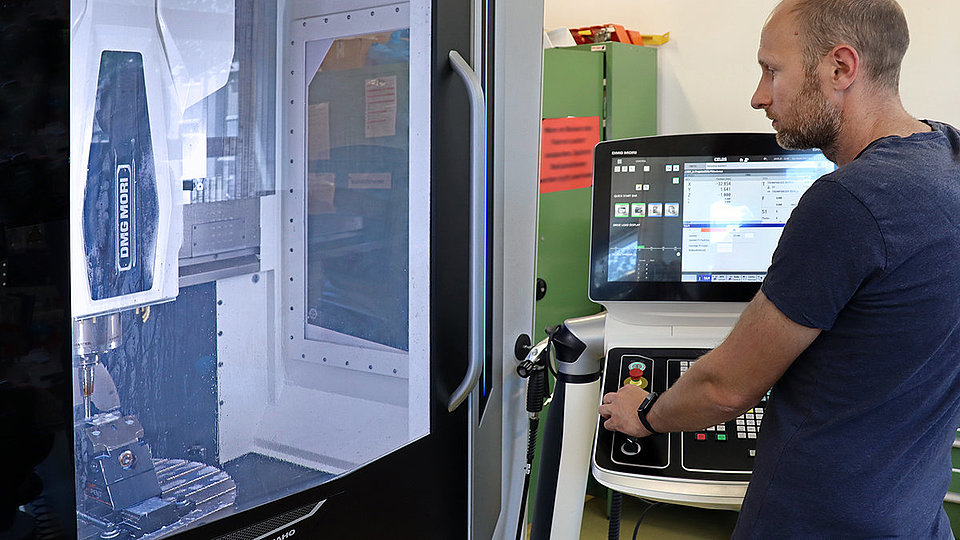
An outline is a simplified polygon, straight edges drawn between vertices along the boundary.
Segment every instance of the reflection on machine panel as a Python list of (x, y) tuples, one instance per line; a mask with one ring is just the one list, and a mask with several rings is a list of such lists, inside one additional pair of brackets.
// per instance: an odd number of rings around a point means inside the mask
[[(637, 439), (604, 429), (602, 418), (597, 433), (595, 460), (599, 468), (624, 474), (671, 478), (734, 481), (747, 481), (751, 472), (757, 434), (765, 400), (759, 406), (735, 420), (697, 432), (663, 434)], [(614, 348), (608, 352), (602, 393), (614, 392), (625, 384), (635, 384), (643, 388), (661, 393), (667, 390), (694, 361), (708, 351), (703, 349), (644, 349)]]
[[(751, 473), (756, 449), (756, 441), (767, 400), (766, 395), (757, 406), (733, 420), (695, 432), (684, 432), (680, 434), (681, 444), (682, 468), (689, 471), (710, 472)], [(693, 361), (685, 359), (671, 359), (667, 361), (669, 381), (671, 385), (686, 371)]]

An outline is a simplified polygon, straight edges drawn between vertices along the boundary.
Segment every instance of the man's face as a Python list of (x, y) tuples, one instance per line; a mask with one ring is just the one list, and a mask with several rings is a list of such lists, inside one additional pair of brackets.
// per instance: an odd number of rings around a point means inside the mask
[(793, 14), (782, 6), (775, 11), (762, 32), (758, 59), (763, 71), (758, 87), (751, 101), (752, 107), (764, 110), (777, 132), (777, 140), (781, 147), (795, 149), (818, 148), (824, 149), (834, 146), (839, 133), (841, 122), (841, 112), (839, 107), (828, 100), (823, 91), (818, 69), (820, 64), (805, 67)]

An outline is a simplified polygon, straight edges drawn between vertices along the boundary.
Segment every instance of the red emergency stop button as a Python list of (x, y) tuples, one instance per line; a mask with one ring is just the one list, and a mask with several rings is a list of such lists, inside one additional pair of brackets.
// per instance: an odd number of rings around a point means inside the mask
[(639, 380), (643, 375), (643, 370), (639, 368), (634, 368), (629, 370), (629, 375), (634, 381)]

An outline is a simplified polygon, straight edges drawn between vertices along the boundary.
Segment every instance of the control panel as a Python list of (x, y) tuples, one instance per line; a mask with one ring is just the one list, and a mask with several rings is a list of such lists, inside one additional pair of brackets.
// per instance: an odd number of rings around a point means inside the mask
[[(767, 399), (766, 396), (757, 406), (735, 419), (700, 431), (663, 434), (637, 439), (604, 429), (600, 418), (595, 448), (595, 463), (601, 469), (622, 474), (701, 480), (748, 481), (752, 470), (757, 438)], [(607, 354), (602, 393), (614, 392), (626, 384), (634, 384), (648, 391), (665, 392), (701, 356), (709, 351), (701, 349), (612, 348)]]

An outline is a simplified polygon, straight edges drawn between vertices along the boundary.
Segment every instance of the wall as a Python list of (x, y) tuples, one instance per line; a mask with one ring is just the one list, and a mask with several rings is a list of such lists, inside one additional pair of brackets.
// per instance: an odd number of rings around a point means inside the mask
[[(749, 102), (760, 75), (756, 57), (760, 29), (777, 0), (603, 0), (596, 2), (577, 0), (545, 0), (544, 25), (546, 29), (616, 23), (646, 34), (670, 33), (671, 41), (659, 48), (659, 134), (715, 131), (773, 131), (762, 112), (751, 109)], [(960, 3), (955, 0), (900, 0), (911, 29), (911, 45), (904, 60), (901, 82), (901, 96), (907, 110), (917, 117), (939, 119), (960, 127), (960, 100), (956, 97), (960, 78)]]

